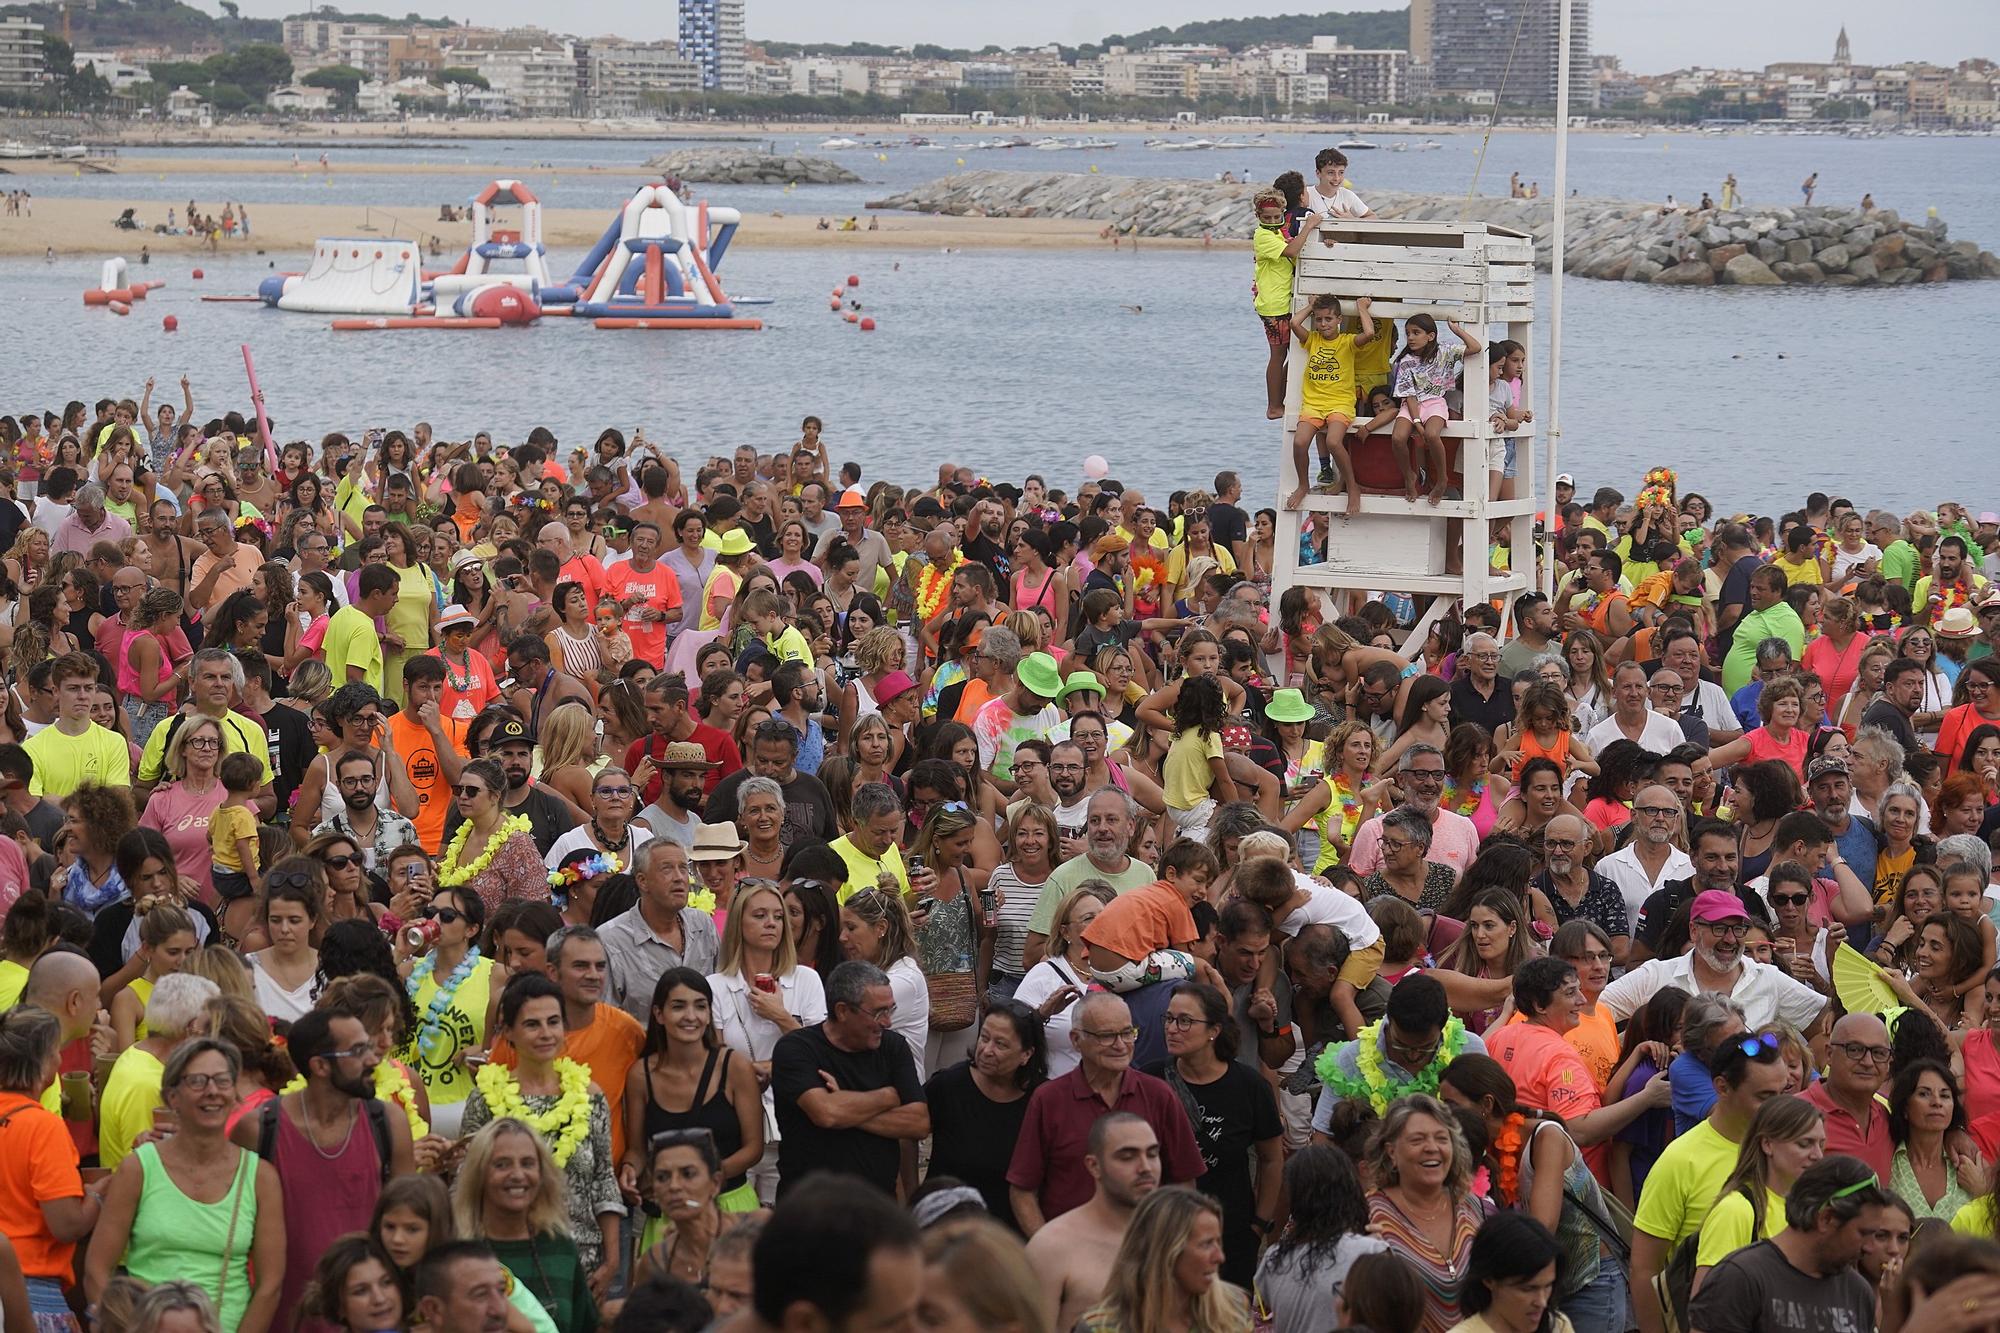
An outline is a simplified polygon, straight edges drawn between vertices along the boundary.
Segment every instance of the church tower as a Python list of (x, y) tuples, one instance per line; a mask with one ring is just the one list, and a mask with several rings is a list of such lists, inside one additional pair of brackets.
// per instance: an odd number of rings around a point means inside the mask
[(1832, 63), (1837, 66), (1845, 67), (1851, 65), (1851, 54), (1848, 36), (1843, 25), (1840, 30), (1837, 40)]

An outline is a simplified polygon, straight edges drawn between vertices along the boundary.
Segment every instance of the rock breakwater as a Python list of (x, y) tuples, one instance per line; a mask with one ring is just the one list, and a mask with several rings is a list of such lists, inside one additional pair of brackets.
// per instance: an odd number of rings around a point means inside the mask
[[(2000, 258), (1971, 241), (1948, 239), (1944, 220), (1906, 220), (1892, 210), (1817, 206), (1695, 210), (1627, 200), (1571, 198), (1566, 215), (1566, 272), (1582, 277), (1687, 286), (1885, 286), (2000, 276)], [(966, 171), (872, 202), (868, 207), (962, 216), (1100, 220), (1141, 237), (1243, 239), (1256, 187), (1208, 181), (1049, 173)], [(1510, 227), (1535, 237), (1539, 267), (1550, 268), (1554, 199), (1442, 196), (1370, 189), (1365, 196), (1378, 217), (1404, 220), (1482, 222)]]
[(732, 184), (838, 184), (859, 182), (861, 178), (831, 160), (792, 154), (767, 153), (740, 149), (692, 149), (673, 151), (656, 156), (645, 163), (646, 168), (693, 182)]

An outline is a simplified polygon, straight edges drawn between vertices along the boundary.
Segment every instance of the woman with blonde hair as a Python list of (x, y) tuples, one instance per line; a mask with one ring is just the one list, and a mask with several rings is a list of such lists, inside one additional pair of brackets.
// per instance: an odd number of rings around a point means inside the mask
[(1162, 1186), (1145, 1197), (1133, 1213), (1117, 1253), (1102, 1299), (1078, 1321), (1077, 1333), (1161, 1333), (1183, 1328), (1191, 1333), (1248, 1333), (1251, 1323), (1246, 1293), (1218, 1276), (1223, 1261), (1221, 1205), (1188, 1186)]
[(972, 843), (980, 817), (962, 807), (939, 803), (931, 808), (912, 849), (911, 889), (919, 905), (929, 904), (915, 930), (916, 945), (927, 984), (929, 1032), (920, 1070), (940, 1070), (970, 1056), (978, 1011), (992, 963), (993, 931), (978, 897), (987, 886), (989, 872), (970, 865)]
[(183, 965), (182, 972), (212, 980), (224, 996), (236, 997), (255, 1002), (255, 986), (250, 970), (236, 950), (220, 943), (212, 943), (195, 951)]
[(213, 1304), (203, 1290), (192, 1282), (172, 1279), (150, 1287), (136, 1301), (124, 1333), (224, 1333)]
[(1368, 1145), (1366, 1178), (1373, 1182), (1368, 1197), (1371, 1230), (1415, 1267), (1426, 1289), (1421, 1333), (1446, 1333), (1460, 1322), (1459, 1284), (1484, 1215), (1482, 1202), (1470, 1189), (1473, 1164), (1456, 1116), (1436, 1099), (1425, 1094), (1413, 1094), (1394, 1100)]
[(1363, 795), (1372, 784), (1372, 770), (1379, 743), (1374, 733), (1365, 722), (1349, 721), (1337, 725), (1322, 744), (1324, 772), (1315, 777), (1288, 809), (1280, 824), (1287, 832), (1297, 832), (1312, 823), (1318, 833), (1318, 851), (1312, 870), (1317, 875), (1347, 859), (1357, 827), (1373, 813), (1373, 802)]
[(1698, 1292), (1709, 1270), (1728, 1255), (1785, 1230), (1785, 1198), (1799, 1174), (1826, 1154), (1825, 1120), (1819, 1108), (1801, 1097), (1780, 1094), (1761, 1104), (1740, 1144), (1735, 1165), (1718, 1190), (1716, 1198), (1700, 1228), (1692, 1292)]
[(592, 775), (604, 758), (598, 753), (592, 711), (581, 703), (571, 702), (553, 709), (543, 718), (538, 737), (542, 757), (541, 780), (554, 788), (579, 809), (587, 811), (592, 808)]
[(469, 1140), (453, 1189), (455, 1222), (460, 1237), (485, 1241), (519, 1286), (525, 1286), (552, 1318), (557, 1329), (588, 1333), (596, 1328), (596, 1301), (570, 1231), (563, 1177), (543, 1139), (523, 1121), (510, 1115), (490, 1122)]
[(890, 1027), (908, 1043), (919, 1080), (925, 1077), (930, 1017), (930, 988), (918, 956), (915, 928), (902, 894), (892, 886), (860, 890), (847, 899), (840, 907), (840, 938), (844, 958), (871, 962), (888, 974), (895, 1008)]
[(1061, 844), (1060, 827), (1051, 808), (1031, 802), (1016, 806), (1005, 825), (1002, 840), (1008, 858), (988, 875), (987, 886), (997, 903), (990, 935), (987, 1000), (1012, 997), (1027, 973), (1024, 956), (1026, 938), (1041, 891), (1058, 862)]
[(1001, 1333), (1062, 1333), (1051, 1329), (1040, 1293), (1040, 1283), (1018, 1238), (995, 1221), (975, 1217), (945, 1222), (924, 1232), (922, 1243), (924, 1262), (923, 1289), (918, 1309), (919, 1325), (929, 1328), (979, 1328)]
[(175, 696), (184, 683), (191, 652), (177, 662), (172, 659), (170, 636), (177, 631), (184, 603), (181, 594), (170, 588), (160, 587), (145, 591), (132, 612), (115, 667), (118, 690), (135, 735), (144, 738), (173, 711)]

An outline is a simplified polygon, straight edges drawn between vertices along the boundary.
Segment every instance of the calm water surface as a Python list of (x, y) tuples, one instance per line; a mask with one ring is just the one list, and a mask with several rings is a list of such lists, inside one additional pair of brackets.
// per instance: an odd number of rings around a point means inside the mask
[[(1103, 453), (1117, 475), (1163, 494), (1236, 466), (1258, 504), (1275, 494), (1278, 439), (1261, 415), (1263, 342), (1248, 305), (1249, 258), (1239, 252), (840, 252), (733, 250), (721, 276), (732, 294), (775, 296), (763, 334), (610, 334), (565, 321), (490, 333), (332, 334), (323, 317), (196, 303), (197, 292), (250, 292), (269, 267), (296, 268), (305, 256), (210, 258), (198, 289), (184, 261), (156, 261), (150, 275), (172, 283), (124, 320), (80, 304), (79, 290), (96, 284), (96, 263), (0, 263), (0, 313), (18, 336), (0, 372), (0, 411), (138, 391), (149, 374), (166, 384), (190, 372), (203, 414), (245, 402), (240, 343), (250, 342), (281, 439), (429, 418), (447, 438), (484, 428), (510, 440), (543, 423), (574, 444), (606, 425), (643, 426), (685, 461), (743, 443), (789, 444), (802, 413), (823, 415), (835, 456), (859, 460), (870, 477), (916, 480), (949, 457), (997, 479), (1035, 470), (1073, 486), (1082, 456)], [(1785, 509), (1814, 488), (1904, 507), (1953, 495), (2000, 509), (2000, 471), (1990, 459), (1999, 397), (1980, 351), (2000, 341), (2000, 284), (1968, 283), (1890, 291), (1666, 290), (1574, 279), (1566, 284), (1562, 470), (1633, 493), (1645, 468), (1666, 462), (1723, 508)], [(1574, 138), (1571, 181), (1586, 194), (1693, 197), (1733, 168), (1753, 200), (1787, 192), (1817, 166), (1825, 198), (1861, 194), (1915, 213), (1933, 202), (1959, 233), (1994, 245), (2000, 140)], [(288, 158), (260, 151), (279, 171), (154, 184), (162, 200), (343, 198), (396, 205), (465, 196), (486, 182), (485, 172), (439, 176), (291, 177)], [(969, 165), (1194, 175), (1247, 168), (1260, 177), (1299, 162), (1313, 145), (1224, 153), (1149, 153), (1136, 142), (1108, 153), (965, 152)], [(956, 152), (835, 152), (882, 184), (806, 191), (733, 191), (716, 199), (754, 209), (853, 211), (864, 198), (944, 173)], [(646, 145), (537, 143), (511, 146), (545, 201), (610, 208), (628, 195), (616, 181), (562, 177), (561, 166), (639, 160)], [(1356, 165), (1362, 183), (1464, 189), (1476, 137), (1457, 135), (1439, 152), (1376, 153)], [(1502, 190), (1511, 169), (1549, 181), (1547, 136), (1495, 136), (1484, 179)], [(826, 310), (825, 292), (852, 271), (877, 330), (864, 335)], [(141, 194), (145, 181), (42, 178), (37, 193)], [(337, 159), (411, 160), (408, 149), (337, 149)], [(506, 143), (453, 151), (505, 162)], [(565, 275), (581, 256), (559, 252), (551, 267)], [(1545, 382), (1537, 380), (1535, 408), (1546, 423)], [(169, 311), (182, 320), (176, 336), (159, 329)]]

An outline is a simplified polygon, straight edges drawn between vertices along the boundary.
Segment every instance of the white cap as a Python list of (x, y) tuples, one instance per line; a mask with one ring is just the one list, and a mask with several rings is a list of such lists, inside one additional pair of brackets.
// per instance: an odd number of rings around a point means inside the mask
[(1557, 476), (1555, 480), (1555, 485), (1567, 485), (1574, 487), (1575, 482), (1572, 474), (1562, 473)]

